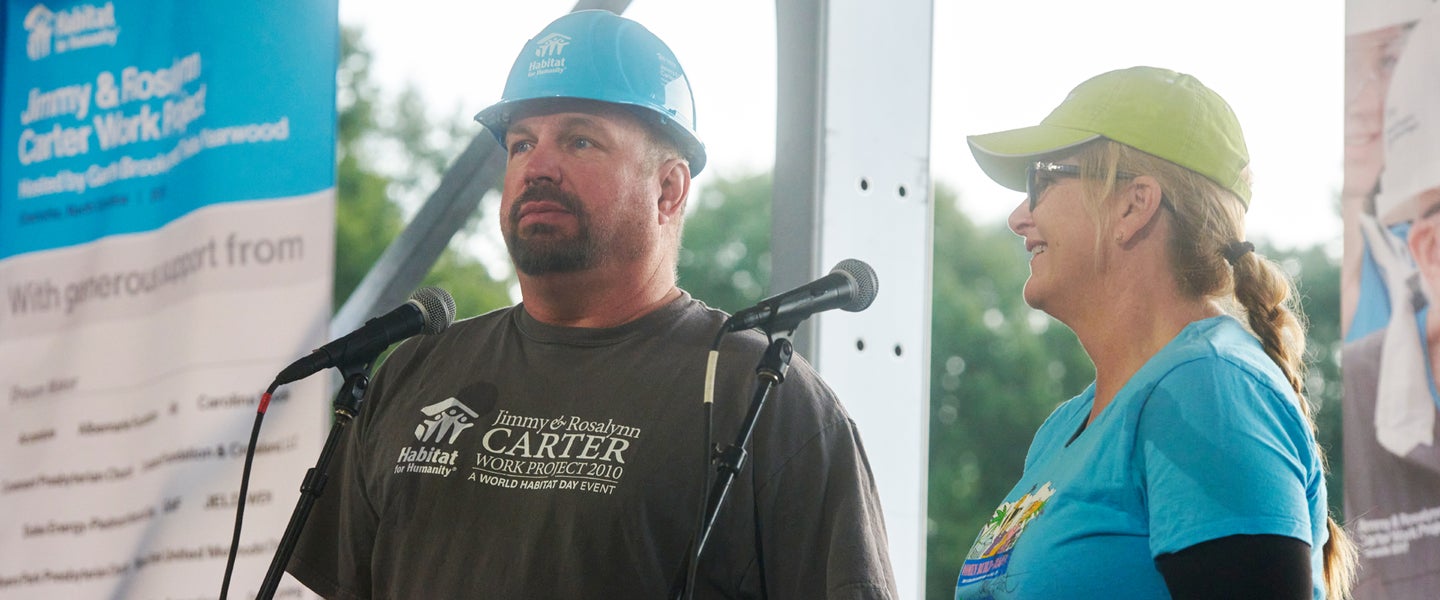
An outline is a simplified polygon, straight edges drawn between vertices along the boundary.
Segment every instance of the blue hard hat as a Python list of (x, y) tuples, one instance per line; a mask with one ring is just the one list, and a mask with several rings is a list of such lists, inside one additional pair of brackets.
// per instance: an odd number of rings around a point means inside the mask
[(570, 13), (555, 20), (527, 43), (512, 66), (500, 101), (478, 113), (475, 119), (489, 129), (502, 144), (514, 109), (526, 101), (547, 98), (574, 98), (595, 100), (633, 107), (638, 116), (653, 119), (689, 161), (692, 174), (697, 174), (705, 167), (706, 157), (704, 146), (695, 133), (694, 103), (688, 79), (675, 56), (665, 43), (639, 23), (604, 10), (585, 10)]

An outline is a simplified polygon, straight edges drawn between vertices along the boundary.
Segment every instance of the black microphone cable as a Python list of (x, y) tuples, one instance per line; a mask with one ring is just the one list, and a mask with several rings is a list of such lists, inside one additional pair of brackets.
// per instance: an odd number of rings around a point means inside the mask
[(256, 446), (262, 423), (270, 401), (279, 384), (276, 382), (271, 384), (261, 396), (254, 423), (247, 447), (243, 467), (232, 540), (226, 563), (219, 600), (226, 600), (237, 556), (242, 530), (243, 516)]
[(711, 492), (711, 468), (713, 452), (713, 407), (715, 382), (717, 371), (720, 345), (728, 330), (723, 324), (717, 332), (707, 355), (707, 364), (703, 392), (704, 422), (704, 453), (700, 502), (693, 539), (687, 555), (688, 564), (682, 598), (689, 600), (693, 599), (693, 592), (701, 550), (700, 545)]

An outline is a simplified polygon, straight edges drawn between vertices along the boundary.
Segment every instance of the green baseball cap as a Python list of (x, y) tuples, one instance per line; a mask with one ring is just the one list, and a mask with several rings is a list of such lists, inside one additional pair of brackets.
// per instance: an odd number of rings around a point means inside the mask
[(1243, 174), (1250, 160), (1239, 122), (1228, 104), (1217, 94), (1191, 76), (1164, 69), (1143, 66), (1107, 72), (1081, 83), (1037, 126), (967, 137), (969, 145), (981, 169), (992, 179), (1008, 189), (1025, 191), (1027, 167), (1040, 158), (1104, 137), (1161, 158), (1201, 174), (1234, 193), (1248, 209), (1252, 192)]

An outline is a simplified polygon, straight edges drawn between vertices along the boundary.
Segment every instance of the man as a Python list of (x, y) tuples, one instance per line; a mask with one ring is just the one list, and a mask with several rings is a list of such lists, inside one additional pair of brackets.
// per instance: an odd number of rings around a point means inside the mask
[[(502, 231), (518, 274), (522, 303), (457, 323), (443, 333), (402, 343), (378, 372), (362, 410), (337, 453), (329, 485), (311, 516), (288, 570), (326, 598), (665, 598), (671, 593), (698, 525), (706, 479), (702, 398), (707, 350), (726, 316), (697, 302), (676, 285), (676, 264), (691, 175), (704, 167), (705, 149), (696, 136), (688, 80), (666, 45), (639, 24), (603, 11), (582, 11), (559, 18), (529, 42), (514, 66), (501, 101), (476, 117), (503, 142), (509, 154), (500, 210)], [(893, 598), (895, 594), (878, 496), (854, 423), (805, 361), (797, 359), (755, 426), (748, 460), (718, 517), (693, 581), (696, 598)], [(749, 403), (764, 337), (750, 331), (723, 338), (714, 412), (716, 441), (734, 440)]]
[(1397, 63), (1386, 102), (1385, 164), (1374, 216), (1360, 222), (1389, 294), (1389, 321), (1371, 334), (1346, 344), (1343, 351), (1344, 401), (1345, 502), (1347, 518), (1361, 548), (1361, 565), (1354, 597), (1360, 600), (1431, 598), (1440, 587), (1440, 534), (1440, 427), (1435, 390), (1440, 382), (1440, 311), (1433, 305), (1440, 288), (1440, 169), (1440, 130), (1435, 130), (1440, 111), (1434, 99), (1440, 94), (1440, 13), (1433, 9), (1415, 26), (1406, 50)]

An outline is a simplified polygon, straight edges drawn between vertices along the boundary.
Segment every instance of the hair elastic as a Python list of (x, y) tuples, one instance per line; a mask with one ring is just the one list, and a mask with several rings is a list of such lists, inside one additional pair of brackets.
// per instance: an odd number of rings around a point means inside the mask
[(1254, 251), (1254, 246), (1251, 242), (1245, 241), (1237, 241), (1229, 244), (1223, 251), (1223, 255), (1227, 262), (1234, 266), (1239, 259), (1248, 253)]

